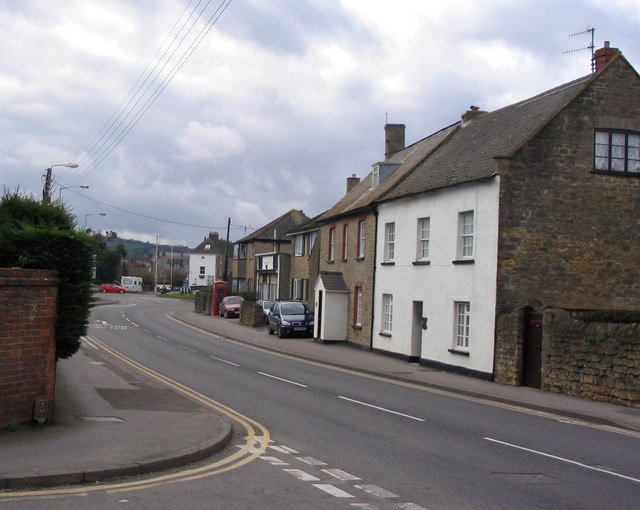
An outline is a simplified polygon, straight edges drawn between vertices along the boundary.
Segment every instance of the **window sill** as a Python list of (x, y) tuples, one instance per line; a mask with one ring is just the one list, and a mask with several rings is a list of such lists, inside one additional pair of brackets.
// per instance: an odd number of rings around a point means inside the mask
[(329, 264), (335, 264), (335, 260), (327, 260), (326, 263)]
[(474, 264), (476, 260), (472, 259), (456, 259), (458, 260), (454, 260), (451, 262), (455, 265), (465, 265)]
[(381, 262), (381, 266), (394, 266), (395, 264), (395, 262), (391, 261)]
[(358, 324), (351, 325), (352, 329), (357, 330), (362, 330), (362, 326)]
[(637, 172), (619, 171), (599, 170), (595, 169), (590, 173), (595, 174), (608, 175), (626, 177), (636, 177), (636, 178), (640, 177), (640, 173)]
[(348, 262), (348, 259), (346, 258), (342, 258), (341, 261), (344, 262)]
[(450, 353), (464, 356), (468, 356), (470, 355), (469, 351), (465, 351), (457, 349), (449, 349), (448, 352), (450, 352)]
[(360, 261), (366, 260), (365, 259), (365, 257), (357, 257), (353, 260)]
[(381, 331), (380, 333), (379, 331), (379, 336), (381, 336), (391, 338), (392, 336), (390, 332), (385, 332)]
[(415, 266), (426, 265), (430, 265), (430, 261), (424, 260), (417, 260), (412, 262), (412, 264)]

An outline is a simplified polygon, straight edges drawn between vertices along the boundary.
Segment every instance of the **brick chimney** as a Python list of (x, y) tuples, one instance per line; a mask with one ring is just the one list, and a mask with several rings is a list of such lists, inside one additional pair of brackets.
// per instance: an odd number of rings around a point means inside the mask
[(406, 126), (403, 124), (385, 124), (385, 159), (387, 159), (393, 154), (405, 148), (405, 130)]
[(484, 111), (480, 110), (480, 107), (476, 106), (470, 106), (469, 110), (468, 110), (461, 115), (461, 118), (463, 122), (471, 121), (473, 119), (477, 117), (482, 114), (486, 113), (486, 111)]
[(604, 47), (599, 49), (595, 51), (593, 58), (595, 67), (594, 69), (596, 73), (603, 68), (612, 58), (620, 53), (619, 48), (611, 48), (609, 40), (604, 42)]
[(209, 237), (210, 239), (215, 240), (219, 240), (219, 233), (217, 232), (210, 232)]
[(348, 193), (360, 182), (360, 178), (356, 177), (356, 174), (352, 174), (352, 176), (347, 178), (347, 182), (346, 191)]

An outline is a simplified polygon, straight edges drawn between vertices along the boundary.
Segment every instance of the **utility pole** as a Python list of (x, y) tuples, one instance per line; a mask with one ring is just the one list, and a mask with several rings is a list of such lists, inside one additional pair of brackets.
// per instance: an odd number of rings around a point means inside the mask
[(43, 199), (43, 203), (51, 203), (52, 172), (52, 168), (57, 166), (61, 166), (71, 168), (78, 168), (79, 165), (75, 163), (69, 163), (65, 164), (61, 164), (53, 165), (46, 169), (46, 172), (44, 176)]
[(226, 237), (225, 254), (224, 268), (223, 279), (225, 281), (227, 281), (228, 275), (228, 258), (229, 244), (230, 222), (230, 217), (228, 218), (227, 231)]

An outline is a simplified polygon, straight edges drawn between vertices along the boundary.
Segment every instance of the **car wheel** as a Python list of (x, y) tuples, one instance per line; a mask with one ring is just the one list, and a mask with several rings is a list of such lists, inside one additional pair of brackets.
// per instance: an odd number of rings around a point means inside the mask
[(103, 293), (104, 293), (108, 292), (105, 290), (100, 291)]
[(123, 294), (124, 291), (120, 290), (119, 293), (119, 294)]
[(280, 338), (284, 338), (285, 336), (285, 334), (281, 327), (282, 326), (278, 326), (278, 337)]
[(228, 312), (226, 311), (224, 311), (223, 316), (226, 320), (228, 317)]
[(269, 323), (268, 326), (268, 331), (269, 335), (273, 335), (274, 332), (271, 327)]

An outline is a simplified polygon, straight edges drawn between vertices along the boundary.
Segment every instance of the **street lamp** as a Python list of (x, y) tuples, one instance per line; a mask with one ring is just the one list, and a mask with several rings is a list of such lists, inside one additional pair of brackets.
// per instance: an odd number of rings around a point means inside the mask
[(158, 269), (158, 244), (159, 238), (163, 237), (165, 236), (160, 235), (156, 235), (156, 239), (155, 260), (155, 264), (154, 285), (154, 293), (158, 292), (157, 291)]
[(102, 212), (100, 213), (91, 213), (85, 214), (85, 215), (84, 223), (82, 228), (84, 231), (87, 223), (87, 219), (88, 217), (93, 215), (106, 216), (106, 213)]
[(68, 186), (60, 187), (59, 190), (59, 197), (58, 201), (60, 202), (62, 198), (62, 191), (65, 189), (78, 188), (85, 189), (89, 189), (89, 185), (80, 185), (76, 186)]
[(71, 168), (77, 168), (80, 166), (75, 163), (68, 163), (66, 164), (60, 164), (52, 165), (46, 169), (46, 172), (44, 176), (45, 180), (43, 191), (43, 203), (49, 203), (51, 198), (52, 172), (52, 168), (61, 166)]

